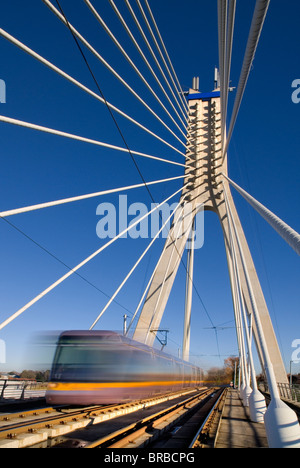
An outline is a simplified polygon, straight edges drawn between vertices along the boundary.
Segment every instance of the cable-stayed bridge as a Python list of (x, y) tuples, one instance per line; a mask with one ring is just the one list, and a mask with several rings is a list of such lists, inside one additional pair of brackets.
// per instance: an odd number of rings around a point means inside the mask
[[(249, 400), (254, 420), (261, 412), (261, 398), (256, 385), (256, 375), (252, 349), (254, 345), (269, 386), (274, 409), (266, 413), (265, 423), (268, 427), (281, 426), (281, 421), (289, 421), (297, 437), (299, 428), (294, 417), (280, 400), (277, 383), (287, 383), (286, 372), (269, 312), (233, 197), (235, 191), (247, 201), (299, 256), (300, 249), (300, 235), (280, 218), (248, 193), (229, 176), (228, 163), (231, 142), (270, 3), (265, 0), (256, 0), (239, 79), (235, 90), (232, 114), (228, 113), (231, 82), (231, 68), (237, 5), (235, 0), (221, 0), (217, 1), (218, 29), (216, 36), (219, 54), (214, 83), (206, 93), (199, 90), (199, 79), (195, 78), (189, 90), (184, 92), (163, 39), (163, 31), (159, 26), (148, 0), (125, 1), (120, 4), (111, 0), (104, 7), (89, 0), (83, 0), (75, 16), (80, 23), (80, 15), (84, 11), (113, 45), (127, 67), (123, 76), (121, 67), (117, 67), (115, 56), (108, 61), (104, 39), (102, 50), (87, 39), (89, 26), (82, 33), (73, 23), (71, 6), (55, 1), (43, 0), (47, 14), (52, 16), (69, 37), (69, 49), (80, 58), (80, 75), (88, 75), (89, 81), (79, 79), (77, 74), (64, 67), (64, 61), (60, 56), (59, 65), (50, 55), (42, 55), (37, 44), (31, 44), (4, 28), (0, 28), (0, 37), (18, 49), (18, 56), (26, 55), (39, 67), (73, 87), (102, 105), (106, 112), (105, 118), (100, 118), (102, 139), (85, 135), (78, 124), (77, 132), (49, 123), (55, 119), (23, 119), (17, 110), (14, 115), (0, 115), (1, 125), (19, 129), (21, 136), (30, 131), (30, 139), (44, 137), (47, 145), (50, 137), (58, 139), (63, 154), (65, 141), (94, 148), (111, 159), (102, 163), (111, 168), (110, 187), (92, 192), (45, 201), (0, 211), (0, 216), (14, 229), (18, 229), (14, 222), (15, 217), (35, 212), (41, 212), (103, 197), (107, 200), (117, 195), (144, 188), (154, 207), (121, 229), (74, 265), (69, 265), (20, 228), (18, 232), (64, 266), (64, 273), (52, 280), (13, 313), (1, 319), (0, 330), (5, 328), (20, 317), (24, 318), (30, 309), (55, 291), (75, 275), (86, 281), (81, 271), (96, 258), (115, 246), (117, 241), (138, 230), (144, 220), (157, 211), (160, 217), (161, 226), (145, 249), (126, 273), (116, 289), (87, 328), (91, 330), (101, 325), (101, 319), (122, 292), (165, 227), (172, 223), (160, 256), (140, 296), (136, 309), (126, 330), (126, 334), (132, 333), (134, 340), (153, 346), (156, 337), (161, 330), (161, 323), (180, 265), (185, 269), (185, 315), (183, 329), (183, 358), (188, 361), (190, 353), (191, 318), (193, 294), (199, 294), (193, 274), (197, 215), (204, 211), (214, 211), (220, 222), (223, 234), (230, 281), (241, 374), (241, 388)], [(117, 171), (126, 171), (126, 164), (118, 165), (111, 153), (126, 156), (138, 177), (138, 183), (115, 185), (122, 177), (113, 177)], [(122, 91), (111, 87), (109, 96), (103, 89), (100, 65), (138, 105), (138, 112), (132, 104), (125, 111)], [(172, 177), (160, 176), (159, 170), (150, 172), (157, 176), (145, 177), (143, 169), (144, 162), (177, 168), (178, 174)], [(156, 187), (166, 190), (168, 183), (180, 182), (180, 187), (157, 203), (153, 194)], [(162, 217), (163, 206), (175, 202), (167, 218)], [(95, 110), (92, 120), (93, 134), (97, 135), (97, 115)], [(135, 128), (126, 134), (120, 121)], [(150, 117), (139, 120), (140, 108)], [(135, 48), (133, 56), (128, 53), (128, 42)], [(274, 435), (282, 442), (285, 436), (280, 431)], [(145, 143), (144, 150), (139, 150), (136, 141)], [(114, 31), (116, 22), (120, 30), (118, 38)], [(113, 28), (106, 20), (113, 17)], [(159, 144), (164, 150), (156, 153)], [(153, 153), (147, 151), (147, 147), (155, 149)], [(183, 258), (187, 249), (187, 263)], [(146, 93), (152, 98), (146, 101)]]

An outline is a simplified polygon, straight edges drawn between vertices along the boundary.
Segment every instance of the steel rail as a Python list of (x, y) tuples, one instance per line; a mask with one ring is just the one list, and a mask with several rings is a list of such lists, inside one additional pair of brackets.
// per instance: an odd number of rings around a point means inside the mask
[[(17, 414), (14, 419), (22, 418), (23, 419), (27, 417), (32, 418), (36, 417), (35, 419), (29, 419), (0, 427), (0, 439), (7, 438), (12, 438), (19, 434), (27, 431), (32, 432), (41, 428), (46, 427), (51, 428), (49, 427), (57, 422), (57, 421), (62, 422), (74, 421), (74, 418), (85, 418), (89, 415), (95, 415), (104, 411), (111, 411), (116, 407), (112, 405), (107, 406), (94, 406), (66, 413), (60, 412), (59, 414), (59, 409), (51, 408), (46, 408), (38, 410), (34, 410), (26, 412), (18, 413)], [(55, 415), (45, 416), (38, 419), (37, 416), (43, 413), (55, 413)], [(15, 414), (10, 414), (11, 419)]]
[[(204, 436), (204, 431), (205, 431), (210, 428), (213, 421), (214, 417), (220, 406), (225, 399), (227, 393), (226, 389), (224, 389), (215, 403), (201, 426), (197, 432), (194, 438), (189, 446), (190, 449), (193, 448), (199, 447), (200, 439), (203, 434)], [(215, 436), (217, 435), (218, 428), (217, 428)]]
[[(164, 428), (159, 429), (158, 426), (167, 420), (172, 419), (168, 425), (168, 427), (175, 424), (198, 404), (202, 403), (207, 396), (215, 390), (213, 389), (206, 389), (205, 391), (197, 394), (158, 412), (129, 425), (95, 441), (85, 446), (84, 448), (123, 448), (134, 443), (133, 441), (144, 435), (150, 426), (158, 436), (164, 429)], [(142, 441), (142, 445), (146, 445), (155, 435), (150, 433), (149, 433), (147, 439)], [(136, 443), (136, 448), (141, 446), (140, 443)], [(184, 409), (184, 414), (180, 413)]]

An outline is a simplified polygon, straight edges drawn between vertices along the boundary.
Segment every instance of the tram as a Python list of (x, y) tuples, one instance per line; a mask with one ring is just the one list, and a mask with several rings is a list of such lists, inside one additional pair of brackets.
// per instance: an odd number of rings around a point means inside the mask
[(46, 394), (47, 403), (53, 405), (85, 405), (119, 403), (140, 399), (189, 387), (200, 387), (201, 371), (198, 367), (135, 341), (113, 331), (76, 331), (65, 331), (59, 336)]

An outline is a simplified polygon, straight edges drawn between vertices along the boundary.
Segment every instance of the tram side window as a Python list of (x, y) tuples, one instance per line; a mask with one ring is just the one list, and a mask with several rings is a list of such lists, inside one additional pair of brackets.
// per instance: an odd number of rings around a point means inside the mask
[(168, 380), (172, 379), (174, 375), (174, 371), (173, 360), (164, 356), (158, 355), (160, 354), (155, 353), (154, 356), (152, 368), (152, 374), (153, 378), (163, 379)]
[(185, 383), (190, 383), (192, 377), (191, 372), (191, 367), (187, 365), (184, 365), (184, 379)]
[(130, 365), (127, 366), (127, 370), (124, 376), (125, 381), (140, 382), (147, 380), (152, 380), (152, 376), (154, 361), (152, 353), (147, 351), (137, 349), (133, 349), (131, 354)]
[(183, 378), (183, 370), (182, 365), (175, 361), (174, 362), (174, 380), (181, 382), (182, 382)]

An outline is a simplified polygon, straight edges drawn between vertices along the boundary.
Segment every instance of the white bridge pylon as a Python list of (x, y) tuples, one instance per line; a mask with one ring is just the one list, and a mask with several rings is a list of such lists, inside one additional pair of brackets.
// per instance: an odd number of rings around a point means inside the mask
[[(222, 129), (220, 88), (216, 88), (212, 93), (201, 93), (196, 89), (191, 89), (188, 96), (189, 112), (184, 186), (171, 228), (162, 253), (152, 276), (140, 316), (136, 326), (133, 338), (152, 347), (161, 322), (186, 244), (189, 240), (187, 271), (185, 314), (183, 337), (183, 359), (188, 360), (189, 356), (193, 283), (195, 218), (199, 209), (208, 210), (216, 213), (222, 226), (232, 294), (240, 362), (240, 395), (245, 406), (249, 406), (251, 418), (254, 422), (265, 423), (266, 430), (270, 448), (300, 448), (300, 427), (295, 413), (279, 398), (278, 383), (287, 383), (287, 376), (269, 313), (241, 223), (231, 194), (227, 168), (227, 155), (224, 151), (224, 138), (226, 138), (226, 128)], [(265, 399), (257, 387), (252, 351), (252, 337), (254, 339), (258, 355), (267, 380), (271, 396), (271, 403), (267, 409)], [(299, 235), (292, 232), (291, 246), (298, 245)], [(277, 232), (286, 238), (286, 225)], [(197, 79), (192, 86), (197, 87)], [(266, 220), (270, 222), (268, 213)]]
[[(269, 314), (243, 230), (231, 194), (227, 177), (227, 156), (222, 160), (222, 147), (220, 101), (220, 90), (217, 89), (211, 93), (200, 93), (196, 90), (191, 89), (188, 96), (189, 104), (189, 116), (184, 187), (177, 212), (183, 212), (184, 216), (176, 215), (157, 266), (134, 333), (134, 339), (152, 346), (164, 312), (187, 242), (190, 238), (192, 224), (199, 209), (210, 210), (217, 214), (221, 224), (223, 232), (233, 297), (236, 296), (233, 268), (233, 255), (230, 239), (229, 214), (225, 200), (225, 192), (242, 247), (254, 294), (267, 343), (277, 382), (287, 382), (287, 377)], [(188, 360), (189, 354), (190, 316), (192, 287), (193, 281), (193, 254), (189, 248), (189, 258), (187, 272), (186, 303), (183, 357)], [(247, 313), (249, 320), (254, 312), (240, 256), (237, 254), (237, 265), (239, 273), (241, 291), (245, 302)], [(253, 331), (261, 361), (263, 360), (254, 320), (253, 321)], [(183, 208), (188, 205), (188, 209)]]

